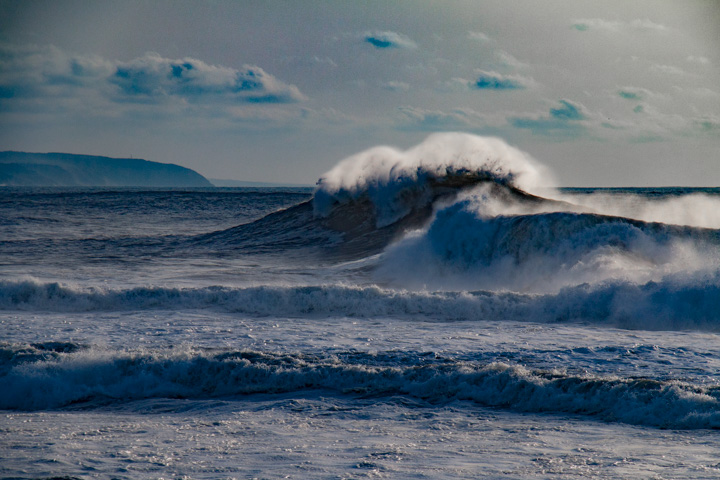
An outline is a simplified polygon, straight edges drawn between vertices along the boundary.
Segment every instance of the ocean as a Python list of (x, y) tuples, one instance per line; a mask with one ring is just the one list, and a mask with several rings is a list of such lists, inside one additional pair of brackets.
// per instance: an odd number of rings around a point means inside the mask
[(551, 188), (551, 173), (528, 156), (496, 139), (446, 133), (404, 152), (382, 146), (348, 158), (320, 177), (316, 188), (133, 189), (129, 188), (0, 188), (0, 478), (273, 478), (324, 479), (357, 478), (719, 478), (720, 469), (720, 188)]

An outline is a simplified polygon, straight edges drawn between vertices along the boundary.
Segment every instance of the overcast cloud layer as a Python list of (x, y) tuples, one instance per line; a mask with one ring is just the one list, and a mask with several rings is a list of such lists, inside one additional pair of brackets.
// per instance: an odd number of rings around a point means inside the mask
[(720, 185), (720, 3), (699, 1), (407, 2), (140, 2), (0, 1), (0, 150), (56, 151), (142, 158), (185, 165), (209, 177), (311, 184), (341, 158), (382, 143), (406, 149), (434, 131), (459, 131), (502, 137), (551, 167), (564, 185)]

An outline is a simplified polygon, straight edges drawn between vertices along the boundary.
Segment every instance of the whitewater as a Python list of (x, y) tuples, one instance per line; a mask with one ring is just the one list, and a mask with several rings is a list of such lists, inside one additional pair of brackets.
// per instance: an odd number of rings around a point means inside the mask
[(351, 156), (320, 176), (315, 188), (120, 189), (116, 188), (0, 188), (0, 478), (435, 478), (719, 478), (720, 462), (720, 188), (558, 188), (551, 171), (529, 155), (499, 139), (456, 133), (435, 134), (408, 150), (380, 146)]

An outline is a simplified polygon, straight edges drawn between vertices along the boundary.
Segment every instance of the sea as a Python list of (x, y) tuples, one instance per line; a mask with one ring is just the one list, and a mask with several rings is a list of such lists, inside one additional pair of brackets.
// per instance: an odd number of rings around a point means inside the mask
[(309, 188), (219, 188), (173, 189), (0, 187), (0, 479), (270, 479), (663, 478), (720, 479), (720, 188), (555, 188), (549, 169), (501, 140), (461, 134), (436, 134), (410, 150), (376, 147), (343, 160)]

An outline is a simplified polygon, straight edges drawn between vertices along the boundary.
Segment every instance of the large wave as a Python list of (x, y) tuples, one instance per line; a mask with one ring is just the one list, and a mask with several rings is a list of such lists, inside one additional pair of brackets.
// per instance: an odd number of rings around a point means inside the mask
[[(400, 241), (386, 250), (379, 264), (377, 280), (405, 288), (482, 289), (556, 293), (561, 287), (614, 280), (643, 283), (681, 272), (714, 271), (720, 266), (720, 218), (712, 211), (720, 209), (719, 199), (699, 194), (670, 198), (657, 198), (657, 194), (647, 196), (571, 195), (551, 188), (554, 182), (547, 169), (524, 153), (497, 139), (461, 134), (434, 134), (418, 146), (403, 152), (383, 146), (347, 158), (320, 179), (314, 199), (315, 216), (341, 219), (340, 225), (374, 222), (374, 226), (397, 225), (423, 211), (418, 222), (404, 222)], [(348, 215), (348, 209), (360, 205), (363, 215)]]
[(484, 185), (497, 198), (521, 204), (533, 205), (558, 203), (530, 194), (542, 184), (547, 187), (552, 183), (546, 169), (528, 155), (498, 139), (456, 133), (434, 134), (416, 147), (403, 151), (388, 147), (376, 147), (343, 160), (320, 178), (312, 200), (245, 225), (195, 238), (192, 243), (217, 248), (235, 248), (253, 252), (285, 252), (291, 249), (320, 248), (324, 257), (343, 260), (361, 258), (379, 253), (389, 244), (401, 238), (409, 231), (426, 226), (438, 205), (452, 203), (459, 193)]
[(374, 354), (350, 351), (324, 355), (300, 354), (278, 354), (254, 351), (197, 352), (189, 348), (164, 351), (99, 351), (76, 344), (0, 345), (0, 370), (3, 374), (3, 394), (0, 398), (0, 409), (34, 410), (87, 404), (94, 405), (154, 398), (201, 399), (257, 394), (271, 394), (322, 391), (323, 395), (356, 395), (380, 398), (406, 396), (440, 404), (458, 400), (475, 402), (480, 405), (532, 412), (549, 412), (587, 415), (604, 420), (667, 428), (720, 428), (720, 390), (681, 382), (575, 375), (558, 372), (533, 371), (524, 367), (499, 363), (483, 364), (415, 353), (385, 352)]
[(277, 252), (285, 254), (294, 249), (313, 250), (310, 258), (334, 261), (365, 258), (384, 252), (377, 264), (377, 281), (403, 288), (483, 289), (534, 292), (557, 292), (561, 287), (614, 280), (642, 283), (661, 280), (664, 276), (684, 272), (717, 270), (720, 263), (720, 218), (711, 212), (720, 210), (720, 199), (700, 194), (666, 198), (655, 195), (570, 194), (552, 189), (554, 182), (548, 170), (526, 154), (498, 139), (456, 133), (434, 134), (420, 144), (405, 151), (380, 146), (345, 159), (321, 177), (312, 200), (245, 225), (201, 237), (195, 240), (212, 248), (236, 248), (252, 252)]

